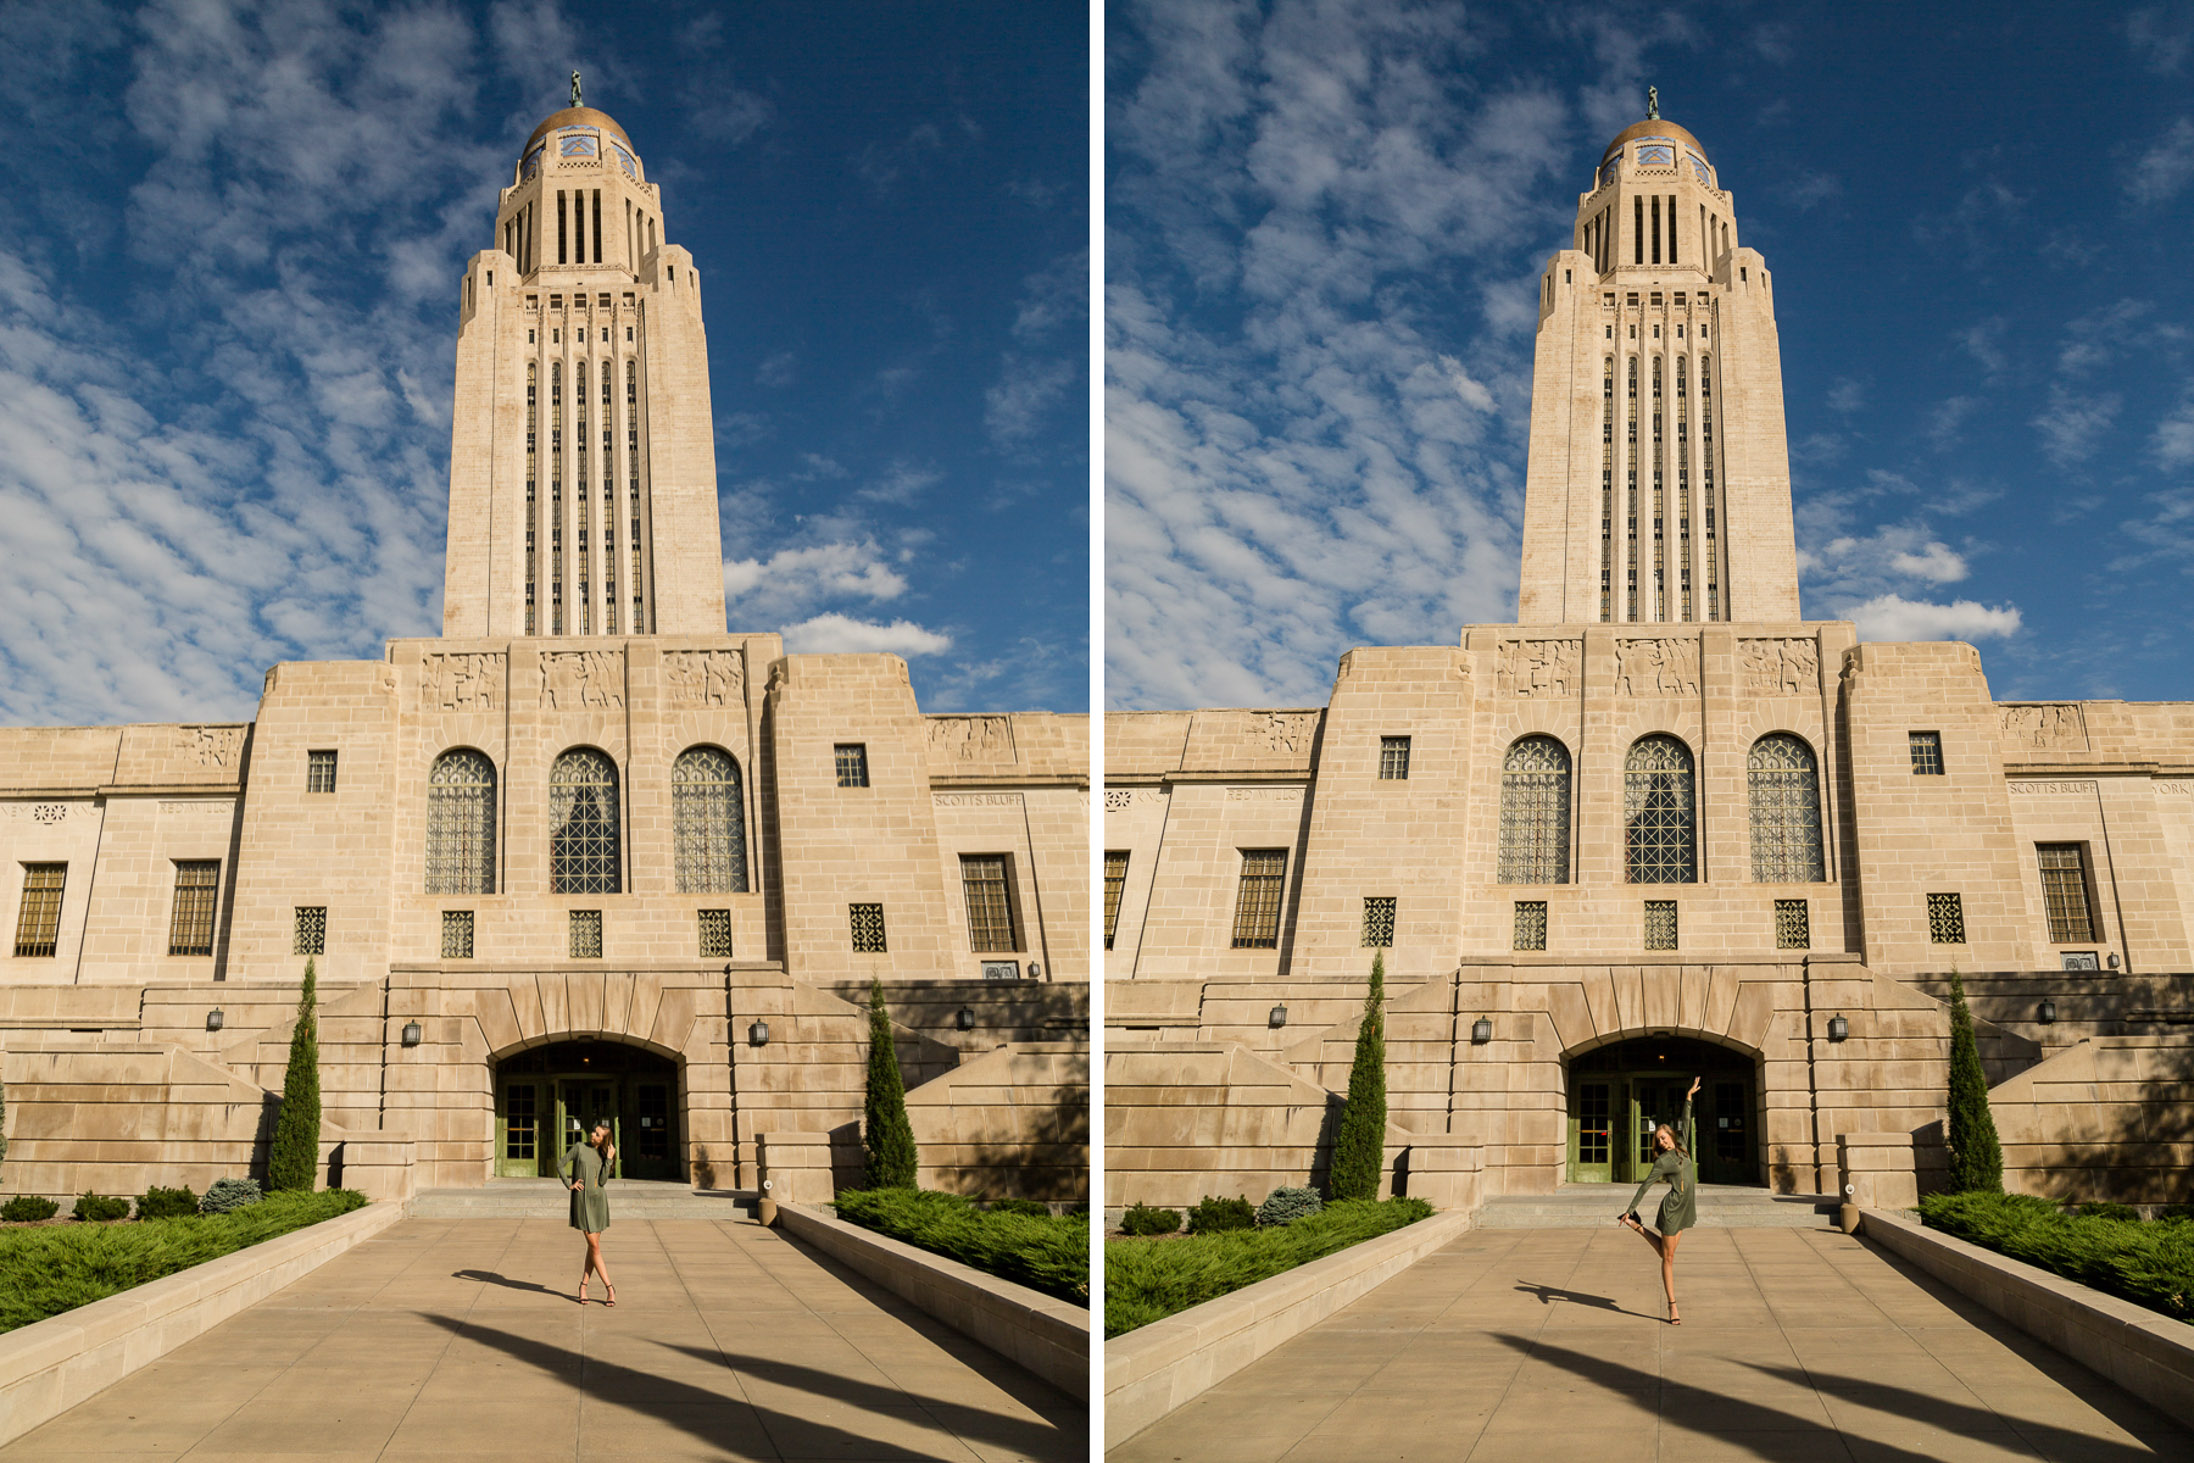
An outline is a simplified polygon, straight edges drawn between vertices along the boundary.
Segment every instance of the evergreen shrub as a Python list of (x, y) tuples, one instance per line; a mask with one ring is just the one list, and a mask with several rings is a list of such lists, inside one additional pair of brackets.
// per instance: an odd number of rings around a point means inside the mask
[(1256, 1224), (1256, 1209), (1244, 1197), (1222, 1198), (1207, 1196), (1189, 1211), (1187, 1229), (1190, 1235), (1218, 1233), (1252, 1229)]
[(2124, 1221), (2140, 1222), (2141, 1217), (2137, 1208), (2121, 1203), (2102, 1201), (2094, 1201), (2078, 1204), (2076, 1212), (2079, 1216)]
[(862, 1134), (866, 1156), (864, 1188), (916, 1190), (919, 1157), (905, 1105), (905, 1088), (897, 1060), (881, 979), (872, 981), (867, 1074)]
[(73, 1217), (79, 1221), (104, 1222), (124, 1219), (129, 1216), (131, 1205), (127, 1198), (102, 1196), (95, 1193), (87, 1192), (76, 1199), (73, 1209)]
[(1255, 1211), (1255, 1222), (1262, 1227), (1285, 1226), (1302, 1218), (1318, 1214), (1326, 1206), (1315, 1188), (1282, 1186), (1273, 1190)]
[(1019, 1215), (1038, 1218), (1053, 1217), (1049, 1204), (1016, 1196), (988, 1201), (986, 1212)]
[(1334, 1200), (1376, 1199), (1384, 1162), (1384, 1137), (1387, 1115), (1383, 1005), (1383, 951), (1374, 957), (1360, 1030), (1354, 1050), (1347, 1097), (1333, 1147), (1328, 1180)]
[(32, 1195), (18, 1195), (9, 1199), (4, 1205), (0, 1205), (0, 1221), (15, 1223), (42, 1221), (53, 1218), (57, 1214), (59, 1206), (53, 1199)]
[(313, 1191), (317, 1180), (322, 1113), (318, 1062), (315, 961), (307, 959), (285, 1077), (283, 1098), (269, 1152), (267, 1188), (271, 1191)]
[(1138, 1203), (1126, 1209), (1121, 1221), (1121, 1230), (1125, 1235), (1144, 1237), (1175, 1234), (1181, 1228), (1182, 1216), (1179, 1211), (1168, 1208), (1156, 1208)]
[(1919, 1202), (1923, 1222), (1935, 1229), (2183, 1321), (2194, 1322), (2194, 1227), (2182, 1222), (2129, 1223), (2121, 1219), (2066, 1214), (2052, 1201), (2032, 1196), (1970, 1192), (1930, 1195)]
[(248, 1177), (236, 1178), (225, 1177), (214, 1181), (199, 1204), (199, 1212), (206, 1214), (226, 1213), (262, 1202), (263, 1196), (257, 1180)]
[(1988, 1102), (1987, 1086), (1959, 973), (1952, 969), (1952, 1031), (1946, 1135), (1950, 1152), (1949, 1191), (2002, 1193), (2003, 1154)]
[(944, 1256), (1081, 1307), (1089, 1304), (1090, 1226), (1086, 1216), (1059, 1216), (978, 1210), (962, 1196), (941, 1192), (894, 1188), (840, 1193), (834, 1202), (839, 1218)]
[(154, 1185), (137, 1198), (136, 1213), (138, 1220), (163, 1219), (193, 1215), (198, 1212), (199, 1196), (188, 1187), (166, 1188)]

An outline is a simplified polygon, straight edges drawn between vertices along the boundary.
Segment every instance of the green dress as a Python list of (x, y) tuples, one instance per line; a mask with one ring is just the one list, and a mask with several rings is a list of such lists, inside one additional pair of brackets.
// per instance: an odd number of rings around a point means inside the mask
[(583, 1186), (572, 1191), (570, 1197), (570, 1226), (586, 1233), (604, 1232), (610, 1225), (609, 1205), (604, 1187), (606, 1179), (602, 1157), (596, 1149), (583, 1141), (572, 1145), (559, 1165), (559, 1174), (567, 1186), (576, 1180)]
[(1657, 1181), (1666, 1180), (1671, 1186), (1659, 1209), (1656, 1227), (1663, 1235), (1677, 1233), (1696, 1224), (1696, 1166), (1688, 1155), (1694, 1140), (1693, 1103), (1687, 1096), (1682, 1123), (1680, 1150), (1671, 1150), (1660, 1155), (1633, 1196), (1625, 1212), (1634, 1212), (1650, 1186)]

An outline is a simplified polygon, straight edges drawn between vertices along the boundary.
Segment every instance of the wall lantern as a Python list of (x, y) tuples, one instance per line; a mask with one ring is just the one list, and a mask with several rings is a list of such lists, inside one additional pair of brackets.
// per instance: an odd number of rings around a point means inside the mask
[(2045, 998), (2039, 1003), (2038, 1012), (2038, 1020), (2043, 1024), (2054, 1024), (2057, 1017), (2056, 1005), (2052, 999)]
[(1849, 1032), (1848, 1020), (1840, 1014), (1830, 1018), (1828, 1025), (1828, 1039), (1833, 1043), (1841, 1043), (1847, 1039)]
[(962, 1031), (968, 1031), (973, 1029), (975, 1025), (975, 1015), (971, 1008), (963, 1006), (957, 1013), (955, 1017), (957, 1028)]
[(750, 1046), (759, 1048), (767, 1045), (770, 1039), (769, 1027), (766, 1021), (758, 1019), (749, 1024), (748, 1035)]
[(1270, 1010), (1268, 1017), (1268, 1027), (1275, 1029), (1286, 1027), (1288, 1016), (1287, 1009), (1284, 1004), (1276, 1004)]
[(2114, 952), (2109, 954), (2107, 963), (2110, 970), (2117, 970), (2120, 966), (2120, 958), (2118, 954)]
[(423, 1038), (423, 1031), (419, 1022), (411, 1021), (406, 1023), (401, 1034), (402, 1047), (413, 1048), (418, 1046)]
[(1482, 1016), (1475, 1021), (1472, 1029), (1471, 1040), (1474, 1045), (1483, 1045), (1489, 1043), (1492, 1038), (1492, 1024), (1489, 1019)]
[(1042, 967), (1038, 962), (1030, 961), (1027, 966), (1027, 974), (1029, 979), (1033, 980), (1040, 979), (1042, 974)]
[(217, 1032), (223, 1029), (224, 1021), (224, 1014), (221, 1008), (213, 1008), (207, 1013), (205, 1026), (209, 1032)]

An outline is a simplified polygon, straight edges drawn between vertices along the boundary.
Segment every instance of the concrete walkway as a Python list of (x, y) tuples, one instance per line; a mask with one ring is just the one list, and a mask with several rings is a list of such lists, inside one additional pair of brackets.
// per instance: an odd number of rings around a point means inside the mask
[(1677, 1276), (1683, 1327), (1665, 1325), (1657, 1260), (1643, 1240), (1610, 1224), (1603, 1229), (1474, 1231), (1108, 1453), (1111, 1463), (1262, 1463), (1266, 1460), (1437, 1460), (1622, 1463), (1918, 1463), (2041, 1458), (2075, 1463), (2194, 1458), (2194, 1437), (2164, 1416), (1901, 1263), (1833, 1230), (1695, 1229), (1682, 1239)]
[(581, 1240), (559, 1220), (407, 1220), (5, 1448), (0, 1460), (373, 1460), (904, 1460), (1067, 1460), (1087, 1457), (1087, 1410), (1079, 1403), (853, 1274), (748, 1221), (674, 1220), (616, 1222), (604, 1242), (620, 1305), (573, 1304)]

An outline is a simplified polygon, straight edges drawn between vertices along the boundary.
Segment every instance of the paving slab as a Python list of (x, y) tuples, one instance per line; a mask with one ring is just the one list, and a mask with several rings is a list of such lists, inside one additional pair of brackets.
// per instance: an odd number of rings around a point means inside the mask
[(0, 1462), (118, 1459), (237, 1463), (273, 1458), (467, 1463), (471, 1460), (840, 1460), (844, 1463), (921, 1459), (971, 1463), (1067, 1463), (1088, 1458), (1087, 1407), (847, 1269), (724, 1207), (722, 1219), (619, 1220), (604, 1242), (620, 1305), (574, 1302), (582, 1245), (561, 1218), (411, 1217), (0, 1450)]
[(1599, 1232), (1571, 1228), (1475, 1230), (1107, 1452), (1108, 1463), (1321, 1463), (1331, 1459), (1637, 1463), (1967, 1463), (2138, 1463), (2149, 1459), (2194, 1460), (2194, 1432), (1902, 1261), (1832, 1229), (1697, 1229), (1684, 1238), (1677, 1271), (1683, 1326), (1666, 1325), (1656, 1256), (1638, 1237), (1611, 1225)]

